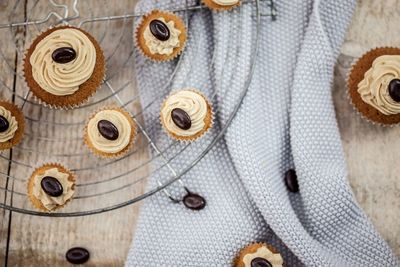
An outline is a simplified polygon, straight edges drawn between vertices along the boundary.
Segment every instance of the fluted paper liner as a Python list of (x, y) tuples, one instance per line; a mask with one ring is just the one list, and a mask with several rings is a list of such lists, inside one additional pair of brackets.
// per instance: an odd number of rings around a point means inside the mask
[(25, 123), (25, 121), (23, 113), (19, 107), (18, 107), (14, 104), (8, 101), (4, 100), (0, 100), (0, 106), (4, 107), (6, 109), (11, 112), (11, 114), (16, 120), (18, 124), (18, 127), (15, 133), (13, 138), (5, 142), (0, 142), (0, 150), (4, 150), (9, 149), (20, 143), (24, 135)]
[[(196, 140), (200, 138), (206, 134), (212, 127), (214, 122), (214, 114), (211, 103), (209, 101), (205, 95), (201, 92), (195, 89), (191, 88), (184, 88), (186, 89), (172, 91), (164, 100), (161, 106), (160, 111), (160, 122), (165, 133), (173, 139), (176, 140), (186, 142), (191, 142)], [(202, 96), (206, 102), (207, 104), (207, 111), (208, 111), (207, 115), (205, 119), (205, 126), (202, 131), (199, 132), (192, 136), (179, 136), (169, 131), (168, 130), (165, 125), (162, 116), (161, 111), (165, 104), (165, 103), (169, 96), (174, 95), (172, 94), (176, 93), (180, 91), (191, 91), (196, 93)]]
[[(25, 53), (23, 61), (24, 61), (23, 68), (23, 74), (28, 87), (33, 94), (35, 101), (46, 107), (53, 109), (65, 109), (63, 110), (73, 109), (87, 102), (94, 94), (102, 84), (105, 78), (106, 64), (103, 52), (97, 41), (87, 32), (79, 28), (65, 25), (48, 28), (47, 30), (43, 31), (35, 38), (30, 46)], [(96, 64), (92, 76), (87, 81), (83, 83), (75, 93), (65, 96), (60, 96), (54, 95), (42, 89), (34, 79), (32, 73), (32, 66), (30, 63), (30, 57), (39, 42), (52, 32), (62, 29), (67, 29), (69, 28), (78, 30), (86, 35), (93, 44), (96, 50)]]
[(364, 102), (358, 92), (358, 83), (364, 79), (364, 73), (370, 69), (374, 60), (378, 57), (384, 55), (400, 55), (400, 48), (388, 47), (379, 47), (371, 50), (365, 53), (359, 58), (353, 62), (352, 66), (349, 72), (348, 71), (347, 84), (348, 89), (347, 94), (348, 98), (354, 109), (362, 118), (373, 124), (384, 126), (393, 126), (400, 122), (400, 114), (389, 115), (385, 115), (380, 112), (372, 106)]
[[(178, 16), (170, 12), (158, 10), (153, 10), (150, 12), (143, 16), (135, 30), (134, 38), (136, 47), (139, 48), (140, 53), (147, 58), (153, 61), (158, 62), (170, 61), (177, 57), (181, 54), (185, 47), (187, 38), (187, 32), (185, 24), (182, 19)], [(144, 37), (144, 32), (146, 28), (152, 20), (160, 18), (158, 17), (162, 17), (168, 22), (172, 20), (174, 23), (175, 27), (181, 31), (181, 33), (179, 36), (180, 46), (174, 48), (173, 53), (169, 55), (156, 54), (152, 54), (148, 48), (145, 42)]]
[(69, 199), (62, 205), (56, 206), (53, 210), (49, 210), (44, 206), (40, 200), (33, 195), (33, 190), (35, 179), (37, 175), (42, 173), (49, 169), (56, 168), (61, 172), (70, 174), (69, 175), (68, 180), (72, 182), (73, 182), (72, 189), (75, 194), (75, 180), (76, 182), (75, 174), (65, 167), (59, 163), (51, 162), (47, 162), (49, 163), (38, 164), (38, 165), (32, 173), (29, 179), (27, 184), (27, 188), (28, 196), (31, 202), (34, 207), (41, 211), (47, 212), (51, 212), (60, 209), (66, 205), (66, 204), (72, 200), (73, 196)]
[[(98, 110), (90, 115), (85, 125), (84, 134), (84, 139), (83, 137), (84, 142), (86, 145), (94, 155), (100, 158), (118, 158), (125, 155), (130, 151), (134, 144), (136, 139), (137, 133), (137, 126), (135, 122), (133, 120), (130, 114), (124, 109), (120, 107), (116, 106), (109, 106)], [(109, 153), (101, 151), (95, 148), (90, 140), (88, 133), (88, 124), (91, 119), (99, 112), (106, 110), (115, 110), (121, 112), (128, 120), (131, 126), (132, 131), (131, 132), (130, 141), (128, 145), (122, 150), (116, 153)]]

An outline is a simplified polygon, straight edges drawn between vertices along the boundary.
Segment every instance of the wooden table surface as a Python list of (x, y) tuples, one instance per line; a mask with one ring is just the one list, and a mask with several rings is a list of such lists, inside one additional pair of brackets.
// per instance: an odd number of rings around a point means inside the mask
[[(74, 246), (82, 246), (90, 249), (91, 259), (87, 266), (122, 266), (124, 262), (131, 241), (138, 212), (139, 205), (131, 205), (127, 207), (98, 215), (69, 218), (53, 218), (32, 216), (0, 210), (0, 266), (70, 266), (65, 260), (65, 251)], [(19, 149), (13, 149), (12, 159), (17, 162), (29, 163), (35, 166), (37, 162), (50, 161), (60, 161), (70, 168), (77, 169), (106, 162), (89, 155), (64, 158), (62, 154), (88, 153), (81, 140), (82, 125), (61, 126), (43, 123), (39, 124), (33, 120), (39, 118), (43, 121), (71, 123), (81, 122), (96, 109), (102, 107), (104, 103), (72, 111), (52, 111), (27, 103), (24, 107), (25, 116), (33, 119), (27, 120), (26, 138), (19, 147), (32, 148), (44, 152), (49, 151), (60, 156), (49, 156), (45, 153), (35, 153)], [(135, 93), (133, 62), (128, 56), (132, 50), (132, 20), (119, 20), (114, 22), (87, 23), (82, 26), (99, 40), (108, 60), (107, 77), (114, 77), (109, 81), (115, 89), (127, 85), (120, 95), (123, 100), (132, 98)], [(23, 97), (27, 89), (22, 77), (21, 66), (24, 48), (28, 47), (32, 39), (42, 30), (56, 22), (56, 18), (52, 18), (50, 22), (35, 26), (21, 27), (11, 29), (1, 29), (0, 48), (6, 58), (0, 60), (0, 80), (6, 84), (0, 84), (1, 96), (8, 99), (13, 99), (18, 105), (22, 105), (22, 100), (12, 95), (12, 91)], [(45, 18), (51, 9), (48, 0), (31, 0), (13, 1), (0, 1), (0, 23), (15, 22)], [(79, 2), (78, 8), (84, 18), (133, 13), (135, 1), (84, 0)], [(108, 206), (140, 194), (144, 183), (139, 183), (134, 187), (111, 194), (107, 197), (99, 197), (83, 199), (75, 199), (61, 211), (89, 210), (95, 208)], [(123, 160), (97, 171), (81, 171), (77, 173), (80, 183), (90, 182), (118, 175), (148, 159), (146, 148), (141, 150), (128, 158), (130, 165)], [(17, 163), (8, 164), (6, 159), (0, 158), (0, 172), (26, 179), (33, 170)], [(106, 191), (116, 185), (122, 185), (125, 181), (83, 187), (79, 187), (79, 195)], [(31, 209), (30, 203), (25, 198), (14, 195), (13, 206), (22, 207)], [(111, 94), (103, 84), (92, 103)], [(15, 181), (14, 191), (26, 193), (26, 184)], [(137, 100), (127, 107), (132, 111), (140, 107)], [(7, 183), (6, 177), (1, 174), (0, 187), (4, 188)], [(0, 202), (6, 197), (6, 202), (10, 203), (10, 194), (5, 196), (2, 190)], [(135, 172), (135, 175), (148, 175), (145, 168)], [(136, 143), (136, 147), (145, 147), (143, 140), (139, 138)], [(12, 179), (8, 179), (8, 189), (12, 186)], [(52, 8), (59, 13), (63, 15), (63, 10)], [(105, 105), (113, 103), (113, 99), (109, 99)], [(128, 60), (132, 63), (121, 67)], [(9, 157), (9, 151), (1, 155)], [(20, 52), (16, 53), (14, 42)], [(51, 142), (45, 138), (50, 138), (57, 141)], [(65, 0), (70, 6), (73, 1)], [(90, 177), (93, 172), (98, 177)], [(76, 25), (76, 20), (70, 23)], [(17, 75), (13, 73), (15, 68)]]
[[(398, 162), (398, 152), (400, 131), (399, 127), (385, 128), (375, 126), (361, 119), (353, 110), (346, 96), (345, 82), (346, 74), (354, 56), (376, 45), (400, 43), (400, 34), (395, 35), (387, 44), (376, 32), (377, 43), (371, 42), (371, 38), (364, 38), (365, 32), (371, 31), (366, 22), (369, 18), (376, 25), (381, 25), (381, 32), (391, 31), (399, 33), (398, 25), (386, 23), (387, 19), (377, 11), (388, 3), (371, 5), (368, 0), (360, 1), (335, 71), (335, 84), (333, 92), (338, 121), (349, 170), (349, 180), (357, 199), (374, 224), (396, 253), (400, 257), (400, 166)], [(65, 251), (72, 246), (83, 246), (91, 251), (91, 261), (85, 266), (122, 266), (131, 242), (138, 214), (140, 203), (102, 214), (81, 217), (63, 218), (53, 218), (32, 216), (4, 210), (0, 210), (0, 264), (6, 266), (70, 266), (64, 259)], [(28, 45), (33, 36), (50, 24), (0, 30), (0, 96), (12, 100), (18, 104), (23, 102), (15, 95), (24, 95), (26, 87), (21, 76), (21, 62), (24, 50)], [(54, 143), (44, 142), (31, 136), (67, 138), (79, 139), (79, 130), (73, 126), (67, 132), (50, 125), (39, 125), (33, 121), (29, 121), (26, 131), (28, 137), (22, 142), (21, 147), (41, 148), (41, 151), (58, 151), (59, 156), (48, 158), (46, 153), (38, 154), (19, 149), (3, 152), (2, 156), (8, 158), (11, 152), (13, 161), (34, 163), (49, 160), (63, 160), (75, 168), (83, 167), (80, 159), (64, 159), (62, 154), (73, 154), (82, 150), (81, 143), (77, 142), (68, 143), (60, 142)], [(132, 21), (117, 21), (113, 23), (93, 23), (82, 25), (98, 38), (102, 38), (105, 28), (110, 27), (102, 44), (106, 55), (114, 54), (107, 65), (120, 66), (132, 49), (131, 32)], [(49, 12), (48, 0), (0, 0), (0, 24), (42, 18)], [(136, 1), (128, 0), (111, 1), (85, 0), (78, 5), (83, 17), (88, 17), (132, 13)], [(24, 108), (25, 115), (53, 122), (61, 120), (74, 123), (85, 119), (89, 109), (75, 110), (71, 119), (70, 113), (49, 111), (28, 103)], [(6, 178), (7, 176), (28, 177), (31, 169), (0, 158), (0, 187), (23, 191), (25, 185)], [(87, 210), (100, 205), (106, 206), (125, 198), (140, 194), (145, 183), (141, 182), (134, 189), (125, 190), (111, 200), (106, 198), (89, 201), (73, 201), (69, 210), (80, 209)], [(120, 97), (128, 99), (135, 94), (134, 72), (129, 64), (126, 68), (110, 68), (107, 74), (114, 77), (111, 83), (118, 88), (128, 81), (134, 81), (128, 85), (130, 90), (124, 90)], [(128, 170), (126, 164), (120, 163), (101, 172), (106, 177)], [(138, 164), (149, 158), (147, 152), (144, 148), (133, 155)], [(14, 196), (13, 205), (27, 207), (28, 203), (22, 197)], [(0, 201), (10, 203), (12, 197), (1, 189)], [(139, 110), (140, 106), (137, 101), (129, 105), (130, 110)], [(96, 161), (85, 156), (85, 166)], [(122, 34), (127, 35), (118, 43), (112, 42)], [(145, 168), (137, 172), (145, 176), (150, 171)], [(106, 89), (102, 88), (99, 93), (99, 98), (107, 94)], [(100, 185), (95, 188), (100, 191), (105, 189)], [(89, 176), (90, 171), (79, 176)], [(143, 144), (145, 140), (138, 140), (138, 144)], [(117, 53), (112, 54), (117, 45)], [(398, 5), (395, 0), (391, 5)]]

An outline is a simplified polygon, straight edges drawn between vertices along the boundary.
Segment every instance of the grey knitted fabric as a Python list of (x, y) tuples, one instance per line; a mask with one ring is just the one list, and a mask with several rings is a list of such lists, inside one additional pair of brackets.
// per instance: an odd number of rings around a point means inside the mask
[[(162, 192), (144, 200), (133, 242), (125, 266), (230, 266), (240, 249), (252, 242), (268, 242), (282, 253), (286, 266), (399, 266), (398, 262), (388, 246), (381, 238), (356, 203), (346, 178), (346, 169), (331, 97), (331, 88), (334, 64), (354, 7), (353, 1), (336, 0), (324, 1), (311, 1), (275, 0), (279, 15), (274, 23), (268, 18), (262, 18), (260, 47), (256, 68), (249, 90), (225, 137), (183, 178), (189, 189), (206, 197), (207, 207), (200, 211), (192, 211), (171, 202)], [(213, 13), (207, 10), (198, 10), (190, 14), (188, 44), (178, 66), (171, 85), (169, 79), (178, 61), (163, 63), (150, 62), (140, 54), (136, 55), (138, 85), (140, 90), (146, 128), (159, 147), (171, 161), (172, 167), (180, 171), (212, 140), (225, 123), (245, 85), (250, 68), (252, 46), (255, 36), (255, 4), (243, 4), (241, 8), (231, 12)], [(171, 141), (160, 127), (158, 114), (162, 100), (171, 90), (194, 86), (210, 98), (216, 111), (216, 121), (212, 130), (200, 140), (188, 146)], [(167, 1), (143, 0), (137, 7), (137, 12), (147, 12), (154, 8), (169, 9), (184, 6), (184, 1)], [(149, 181), (150, 188), (171, 175), (160, 156), (154, 155), (156, 159), (153, 163), (154, 172)], [(301, 192), (295, 194), (287, 192), (282, 176), (290, 168), (296, 168)], [(168, 189), (177, 194), (183, 194), (181, 186), (174, 184)]]

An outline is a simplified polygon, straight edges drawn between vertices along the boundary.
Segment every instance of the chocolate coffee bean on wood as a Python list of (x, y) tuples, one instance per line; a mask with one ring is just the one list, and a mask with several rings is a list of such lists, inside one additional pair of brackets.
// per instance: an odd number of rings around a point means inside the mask
[(82, 264), (88, 261), (90, 257), (89, 251), (87, 249), (80, 247), (76, 247), (69, 249), (66, 254), (66, 257), (67, 261), (73, 264)]
[(191, 125), (191, 120), (189, 115), (183, 110), (179, 108), (176, 108), (172, 110), (171, 115), (172, 119), (176, 126), (184, 130), (186, 130), (190, 129)]
[(41, 181), (41, 186), (45, 193), (49, 195), (49, 196), (56, 197), (61, 196), (63, 192), (63, 188), (61, 184), (56, 178), (48, 176), (45, 176)]
[(394, 101), (399, 102), (400, 102), (400, 79), (394, 79), (392, 80), (391, 80), (388, 87), (388, 91), (390, 96)]
[(189, 192), (188, 193), (183, 199), (183, 204), (189, 209), (195, 210), (199, 210), (203, 209), (206, 205), (206, 203), (205, 199), (201, 196), (197, 194)]
[(3, 116), (0, 116), (0, 132), (4, 132), (8, 130), (7, 129), (9, 128), (9, 123), (7, 119)]
[(119, 135), (119, 132), (116, 126), (111, 122), (107, 120), (100, 120), (97, 125), (99, 133), (105, 138), (108, 140), (114, 140), (118, 139)]
[(76, 57), (76, 52), (73, 48), (69, 47), (63, 47), (56, 49), (52, 54), (52, 59), (56, 62), (62, 64), (64, 64), (73, 61)]
[(295, 170), (291, 169), (287, 171), (285, 175), (285, 182), (287, 189), (291, 192), (295, 193), (299, 191), (299, 187), (297, 179), (297, 176)]
[(255, 258), (251, 261), (251, 267), (273, 267), (271, 263), (267, 260), (263, 258), (259, 257)]
[(169, 39), (170, 35), (170, 32), (168, 26), (163, 22), (159, 20), (152, 20), (150, 23), (150, 30), (154, 37), (161, 41), (165, 41)]

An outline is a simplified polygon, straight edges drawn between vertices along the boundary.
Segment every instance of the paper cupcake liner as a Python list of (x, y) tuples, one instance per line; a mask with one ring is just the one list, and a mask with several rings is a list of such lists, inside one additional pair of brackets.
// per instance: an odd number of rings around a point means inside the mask
[(18, 127), (15, 133), (14, 132), (14, 137), (9, 140), (5, 142), (0, 142), (0, 150), (4, 150), (9, 149), (15, 146), (20, 143), (23, 138), (24, 134), (25, 126), (25, 120), (24, 115), (21, 109), (13, 103), (10, 102), (5, 100), (0, 100), (0, 106), (2, 106), (6, 109), (11, 112), (11, 115), (15, 118), (18, 123)]
[(218, 12), (229, 11), (240, 6), (241, 5), (241, 1), (239, 0), (237, 4), (227, 6), (223, 6), (213, 2), (213, 0), (202, 0), (202, 3), (210, 9)]
[[(108, 106), (100, 109), (92, 113), (87, 120), (85, 125), (84, 132), (84, 139), (83, 137), (84, 142), (87, 147), (92, 153), (96, 157), (104, 159), (105, 158), (112, 159), (119, 158), (127, 154), (132, 148), (136, 140), (137, 134), (137, 126), (132, 118), (130, 113), (123, 108), (116, 106)], [(122, 150), (116, 153), (109, 153), (101, 151), (95, 148), (89, 138), (88, 131), (88, 124), (91, 119), (99, 112), (104, 110), (115, 110), (121, 112), (128, 120), (132, 128), (129, 144)]]
[[(104, 75), (102, 81), (102, 82), (96, 90), (90, 95), (87, 98), (83, 99), (82, 100), (82, 101), (73, 105), (72, 104), (65, 106), (61, 106), (53, 105), (42, 100), (32, 93), (32, 97), (34, 101), (46, 108), (54, 110), (61, 110), (66, 111), (75, 109), (80, 107), (88, 103), (89, 103), (89, 101), (101, 87), (106, 79), (106, 73), (107, 69), (105, 65), (104, 70)], [(28, 87), (29, 89), (29, 85), (27, 85)], [(25, 83), (27, 84), (26, 80)]]
[[(280, 253), (276, 248), (271, 245), (264, 242), (253, 242), (255, 243), (251, 243), (245, 247), (241, 249), (233, 261), (233, 266), (236, 267), (245, 267), (244, 264), (238, 261), (242, 260), (245, 255), (249, 253), (251, 254), (256, 252), (258, 248), (263, 247), (261, 246), (266, 246), (272, 253), (276, 254), (280, 254)], [(283, 266), (286, 266), (284, 263)]]
[[(48, 212), (53, 212), (62, 208), (69, 202), (72, 200), (75, 193), (75, 187), (76, 177), (74, 173), (62, 165), (62, 164), (54, 162), (41, 162), (36, 165), (27, 183), (27, 187), (28, 197), (33, 206), (37, 209), (41, 211)], [(34, 196), (32, 191), (33, 189), (34, 183), (34, 179), (37, 174), (41, 172), (42, 172), (55, 167), (58, 169), (62, 172), (70, 174), (69, 175), (68, 180), (72, 182), (73, 182), (72, 189), (73, 191), (74, 189), (74, 194), (68, 199), (66, 201), (63, 205), (56, 206), (54, 209), (50, 210), (44, 207), (44, 206), (41, 201)]]
[[(171, 12), (158, 10), (156, 9), (142, 16), (134, 32), (134, 41), (135, 45), (138, 49), (141, 55), (154, 62), (167, 62), (172, 60), (178, 57), (184, 50), (186, 46), (187, 36), (187, 31), (186, 26), (184, 22), (180, 17), (176, 15)], [(168, 21), (172, 20), (175, 22), (175, 26), (182, 32), (179, 37), (180, 41), (180, 47), (174, 48), (174, 52), (170, 55), (152, 54), (149, 51), (148, 53), (144, 50), (144, 46), (146, 46), (144, 38), (142, 37), (144, 30), (143, 28), (146, 24), (147, 20), (154, 18), (155, 19), (159, 17), (163, 17)]]
[[(400, 48), (392, 47), (376, 47), (366, 52), (360, 57), (354, 60), (347, 74), (346, 80), (347, 92), (347, 96), (348, 100), (352, 107), (355, 112), (364, 120), (374, 125), (377, 125), (385, 127), (392, 127), (398, 125), (400, 122), (400, 114), (398, 114), (399, 118), (398, 121), (394, 121), (390, 123), (386, 123), (377, 119), (370, 118), (370, 115), (364, 113), (359, 106), (366, 106), (369, 104), (362, 102), (361, 104), (357, 104), (357, 101), (353, 97), (351, 92), (355, 90), (354, 86), (356, 86), (355, 82), (361, 82), (359, 81), (352, 81), (352, 75), (357, 71), (361, 71), (357, 68), (360, 68), (361, 60), (365, 59), (365, 57), (370, 55), (376, 53), (376, 54), (373, 60), (380, 56), (385, 55), (384, 51), (388, 51), (387, 55), (391, 55), (396, 54), (393, 50), (398, 50), (398, 54), (400, 55)], [(381, 115), (378, 115), (382, 118), (387, 115), (381, 113), (373, 107), (369, 107), (377, 111)], [(365, 73), (368, 69), (362, 73), (363, 78)], [(359, 102), (363, 101), (360, 96)]]
[[(175, 140), (180, 141), (185, 143), (189, 143), (194, 141), (197, 140), (205, 135), (213, 126), (215, 117), (211, 102), (208, 99), (203, 93), (193, 88), (184, 88), (186, 89), (176, 90), (172, 91), (164, 100), (162, 103), (160, 110), (160, 114), (159, 119), (162, 126), (163, 131), (171, 138)], [(168, 130), (164, 123), (161, 113), (162, 108), (163, 108), (168, 97), (179, 91), (185, 91), (183, 90), (191, 91), (196, 93), (202, 96), (205, 100), (207, 104), (210, 119), (208, 125), (206, 123), (206, 127), (200, 132), (192, 136), (179, 136), (174, 134), (169, 131)]]
[(375, 126), (378, 126), (388, 128), (392, 128), (397, 125), (396, 123), (390, 124), (385, 124), (374, 121), (365, 116), (365, 115), (356, 108), (352, 100), (352, 98), (350, 95), (349, 90), (347, 90), (346, 95), (347, 100), (348, 100), (350, 105), (351, 105), (353, 111), (360, 117), (365, 121)]
[[(78, 107), (88, 102), (91, 97), (96, 93), (103, 83), (105, 79), (106, 75), (106, 64), (105, 60), (104, 53), (96, 39), (91, 35), (87, 32), (79, 28), (67, 25), (60, 25), (56, 26), (53, 26), (41, 31), (32, 41), (27, 50), (25, 51), (23, 59), (23, 76), (26, 84), (28, 88), (33, 95), (34, 101), (47, 108), (51, 109), (70, 110)], [(96, 50), (96, 60), (95, 69), (91, 77), (84, 83), (81, 86), (89, 82), (92, 83), (97, 81), (98, 85), (97, 86), (89, 87), (92, 85), (87, 85), (86, 91), (90, 90), (90, 92), (81, 99), (65, 104), (51, 103), (51, 101), (45, 100), (38, 96), (36, 91), (31, 89), (36, 86), (41, 91), (48, 95), (48, 97), (57, 98), (61, 96), (52, 95), (48, 93), (42, 88), (37, 83), (34, 79), (31, 73), (28, 78), (26, 71), (30, 68), (29, 72), (31, 72), (32, 67), (28, 59), (33, 52), (32, 47), (34, 44), (37, 45), (47, 32), (57, 29), (62, 29), (66, 28), (70, 28), (79, 30), (85, 34), (90, 40), (93, 44)], [(93, 80), (94, 75), (98, 75), (99, 74), (103, 77)], [(73, 95), (83, 89), (79, 88)], [(96, 67), (99, 65), (103, 65), (103, 68)]]

